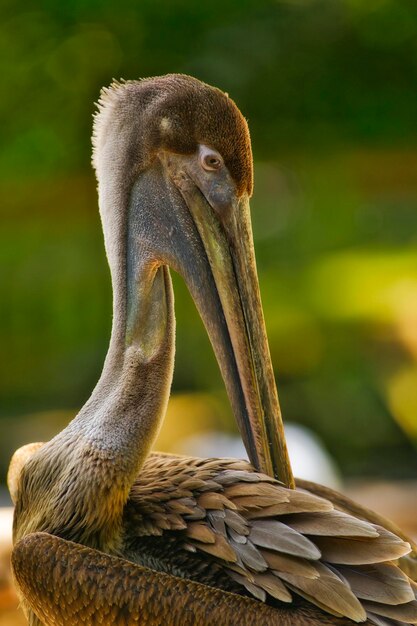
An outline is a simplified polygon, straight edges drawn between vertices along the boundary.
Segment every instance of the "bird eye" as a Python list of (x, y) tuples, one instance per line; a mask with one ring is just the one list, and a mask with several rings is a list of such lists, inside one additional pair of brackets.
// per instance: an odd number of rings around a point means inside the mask
[(222, 160), (219, 154), (213, 150), (205, 149), (201, 149), (200, 154), (200, 161), (201, 165), (205, 170), (210, 171), (218, 170), (222, 164)]

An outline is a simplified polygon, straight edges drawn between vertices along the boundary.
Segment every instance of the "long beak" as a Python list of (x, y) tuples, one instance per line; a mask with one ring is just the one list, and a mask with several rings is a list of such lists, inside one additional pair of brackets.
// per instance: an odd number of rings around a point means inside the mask
[[(228, 390), (234, 389), (239, 382), (243, 394), (244, 406), (235, 399), (234, 411), (250, 460), (257, 470), (276, 478), (290, 488), (295, 486), (288, 454), (262, 310), (251, 228), (248, 198), (237, 201), (234, 207), (227, 207), (226, 218), (221, 221), (196, 185), (181, 185), (181, 192), (196, 225), (208, 259), (222, 308), (234, 354), (226, 354), (221, 350), (216, 350), (215, 340), (207, 314), (207, 302), (201, 302), (198, 292), (192, 294), (209, 333)], [(234, 356), (240, 381), (230, 380), (231, 369), (227, 361)]]

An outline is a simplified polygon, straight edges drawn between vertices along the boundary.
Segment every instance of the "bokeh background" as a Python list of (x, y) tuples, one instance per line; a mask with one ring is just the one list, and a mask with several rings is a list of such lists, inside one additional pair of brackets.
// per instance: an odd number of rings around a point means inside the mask
[[(229, 92), (249, 120), (255, 157), (255, 192), (252, 209), (259, 274), (271, 349), (285, 421), (307, 426), (321, 438), (345, 477), (415, 479), (417, 475), (417, 7), (415, 0), (210, 0), (69, 0), (65, 2), (2, 0), (0, 25), (1, 129), (0, 175), (1, 211), (0, 252), (1, 265), (0, 308), (0, 475), (3, 486), (11, 451), (25, 442), (47, 439), (64, 425), (88, 397), (101, 370), (110, 333), (111, 295), (90, 158), (91, 119), (100, 88), (115, 78), (136, 78), (172, 72), (190, 73)], [(232, 434), (235, 428), (216, 363), (205, 333), (184, 285), (175, 277), (178, 334), (175, 376), (168, 419), (159, 442), (160, 449), (180, 449), (184, 439), (217, 430)]]

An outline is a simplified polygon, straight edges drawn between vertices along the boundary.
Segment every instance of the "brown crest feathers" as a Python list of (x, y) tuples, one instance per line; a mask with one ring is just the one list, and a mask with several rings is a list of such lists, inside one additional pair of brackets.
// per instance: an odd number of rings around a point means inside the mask
[(93, 128), (93, 165), (98, 173), (102, 155), (106, 145), (115, 145), (114, 137), (121, 134), (126, 134), (125, 149), (130, 155), (132, 168), (137, 172), (146, 168), (152, 161), (157, 151), (163, 149), (182, 154), (192, 154), (201, 142), (219, 151), (236, 184), (239, 196), (245, 192), (251, 195), (253, 182), (251, 145), (247, 123), (234, 102), (225, 93), (190, 76), (179, 74), (169, 74), (164, 76), (134, 81), (119, 82), (115, 81), (108, 87), (102, 89), (97, 105)]

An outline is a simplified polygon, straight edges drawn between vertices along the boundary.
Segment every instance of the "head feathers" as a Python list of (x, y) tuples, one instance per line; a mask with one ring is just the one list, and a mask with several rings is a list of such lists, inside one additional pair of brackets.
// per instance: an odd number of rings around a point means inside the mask
[(114, 82), (109, 87), (102, 89), (94, 122), (93, 139), (93, 164), (99, 177), (101, 156), (106, 147), (120, 145), (117, 137), (122, 135), (127, 144), (122, 149), (127, 151), (122, 159), (126, 165), (126, 153), (129, 158), (129, 164), (136, 172), (146, 168), (151, 163), (158, 149), (166, 149), (177, 153), (190, 154), (196, 150), (197, 144), (202, 143), (218, 150), (236, 183), (239, 194), (252, 192), (252, 160), (250, 138), (246, 121), (233, 101), (221, 91), (186, 75), (172, 74), (138, 81)]

